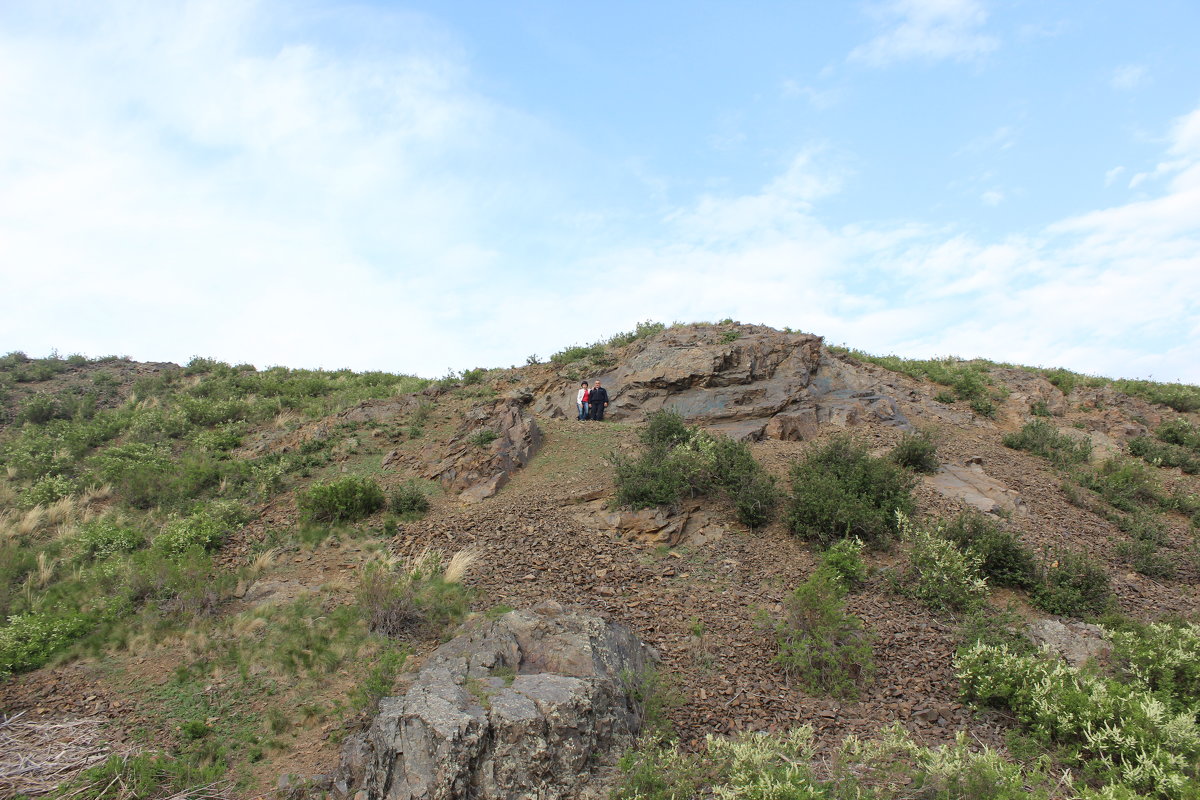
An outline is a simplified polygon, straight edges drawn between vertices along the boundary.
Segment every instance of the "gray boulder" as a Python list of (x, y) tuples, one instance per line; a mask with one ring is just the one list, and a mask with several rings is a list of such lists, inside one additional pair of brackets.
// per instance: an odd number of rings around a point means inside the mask
[(347, 742), (337, 780), (353, 796), (381, 800), (441, 800), (537, 797), (546, 800), (586, 797), (600, 790), (604, 775), (640, 730), (643, 712), (633, 694), (638, 679), (652, 662), (652, 653), (629, 631), (580, 609), (546, 601), (529, 610), (512, 612), (483, 623), (434, 651), (415, 675), (407, 676), (407, 689), (401, 696), (385, 698), (368, 732)]

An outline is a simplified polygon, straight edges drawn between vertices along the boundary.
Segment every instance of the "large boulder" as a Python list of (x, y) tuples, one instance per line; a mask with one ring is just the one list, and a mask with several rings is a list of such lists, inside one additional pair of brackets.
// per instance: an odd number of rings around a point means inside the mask
[(531, 797), (553, 800), (602, 795), (603, 776), (640, 730), (642, 710), (633, 696), (637, 682), (651, 664), (652, 654), (627, 628), (606, 622), (580, 608), (545, 602), (528, 610), (511, 612), (471, 630), (434, 651), (415, 675), (406, 676), (407, 689), (401, 696), (385, 698), (368, 732), (347, 742), (337, 783), (345, 792), (371, 800), (486, 800)]

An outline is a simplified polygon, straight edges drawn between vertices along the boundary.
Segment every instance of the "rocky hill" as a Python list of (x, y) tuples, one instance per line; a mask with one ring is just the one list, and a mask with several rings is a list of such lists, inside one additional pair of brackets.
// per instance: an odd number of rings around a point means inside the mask
[[(197, 360), (187, 366), (6, 357), (0, 387), (4, 409), (0, 536), (0, 686), (0, 796), (68, 790), (99, 797), (107, 780), (133, 796), (160, 796), (203, 785), (212, 797), (340, 791), (383, 781), (352, 754), (379, 709), (418, 686), (460, 686), (464, 718), (515, 713), (499, 701), (531, 662), (492, 656), (484, 673), (460, 650), (437, 650), (465, 618), (469, 631), (548, 601), (618, 626), (650, 649), (654, 680), (618, 701), (677, 738), (681, 752), (708, 752), (704, 737), (811, 727), (810, 759), (829, 768), (850, 734), (871, 741), (897, 723), (921, 747), (952, 744), (960, 734), (1017, 762), (1031, 758), (1012, 735), (1030, 731), (1015, 707), (973, 705), (955, 654), (979, 631), (1048, 643), (1076, 661), (1112, 650), (1111, 632), (1170, 617), (1196, 620), (1200, 507), (1199, 390), (974, 361), (905, 362), (827, 347), (819, 336), (730, 323), (650, 326), (519, 369), (473, 370), (432, 383), (405, 376), (254, 369)], [(838, 691), (824, 690), (780, 660), (782, 630), (842, 531), (806, 535), (797, 467), (832, 444), (861, 448), (865, 463), (895, 465), (898, 445), (934, 459), (921, 471), (899, 469), (911, 498), (906, 524), (867, 544), (862, 580), (829, 601), (862, 623), (872, 662)], [(775, 480), (774, 511), (750, 528), (735, 493), (698, 480), (672, 503), (627, 505), (615, 463), (633, 464), (647, 453), (648, 419), (690, 425), (684, 456), (701, 460), (729, 439)], [(988, 576), (981, 608), (929, 593), (917, 550), (951, 535), (938, 528), (983, 532), (1030, 559), (1030, 572), (1015, 583)], [(604, 422), (576, 420), (575, 389), (599, 378), (611, 399)], [(623, 781), (608, 757), (589, 766), (588, 791), (599, 795)], [(447, 651), (467, 665), (449, 685), (422, 676), (422, 664), (447, 664)], [(477, 753), (492, 778), (462, 777), (476, 797), (503, 769)], [(1069, 606), (1057, 590), (1065, 580), (1097, 603)], [(1053, 763), (1072, 768), (1069, 754), (1041, 742)], [(135, 793), (139, 773), (161, 792)], [(632, 735), (605, 742), (631, 748)]]

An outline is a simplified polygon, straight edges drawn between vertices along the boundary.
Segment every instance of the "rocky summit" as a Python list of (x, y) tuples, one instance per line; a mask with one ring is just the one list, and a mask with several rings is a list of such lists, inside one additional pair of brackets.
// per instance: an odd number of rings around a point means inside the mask
[[(1187, 666), (1148, 687), (1138, 645), (1167, 629), (1183, 654), (1199, 609), (1200, 389), (953, 358), (910, 361), (830, 347), (817, 335), (731, 323), (649, 326), (518, 368), (475, 369), (434, 382), (402, 375), (269, 369), (197, 359), (184, 367), (119, 360), (0, 358), (0, 458), (0, 727), (0, 795), (264, 797), (455, 798), (635, 796), (670, 767), (692, 796), (736, 796), (726, 743), (766, 748), (804, 731), (805, 746), (755, 763), (788, 764), (815, 780), (865, 780), (885, 797), (909, 796), (867, 761), (840, 775), (848, 741), (905, 741), (907, 787), (936, 779), (920, 771), (938, 747), (986, 748), (1047, 797), (1134, 786), (1163, 797), (1194, 780), (1186, 752), (1165, 782), (1134, 784), (1136, 757), (1099, 749), (1060, 725), (1038, 747), (1056, 773), (1037, 772), (1028, 750), (1032, 725), (1017, 699), (981, 686), (984, 655), (1003, 645), (1007, 669), (1085, 669), (1116, 693), (1145, 691), (1171, 713), (1188, 707)], [(580, 382), (600, 379), (610, 395), (605, 421), (578, 421), (574, 398)], [(1081, 758), (1116, 766), (1067, 784), (1062, 774), (1083, 775)], [(1143, 738), (1143, 752), (1170, 752), (1175, 743)]]

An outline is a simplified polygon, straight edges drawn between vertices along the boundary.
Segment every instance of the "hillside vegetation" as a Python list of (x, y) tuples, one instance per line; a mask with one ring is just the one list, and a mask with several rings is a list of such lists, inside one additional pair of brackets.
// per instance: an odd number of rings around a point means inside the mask
[[(579, 380), (608, 373), (676, 327), (647, 322), (632, 331), (511, 369), (476, 369), (434, 380), (377, 372), (265, 369), (195, 358), (184, 367), (110, 359), (0, 357), (0, 733), (39, 773), (0, 758), (0, 795), (159, 798), (202, 788), (210, 796), (249, 797), (283, 783), (292, 797), (319, 796), (343, 738), (363, 724), (404, 673), (472, 614), (492, 614), (545, 597), (587, 605), (629, 626), (663, 654), (646, 734), (614, 779), (613, 797), (976, 797), (1200, 798), (1200, 549), (1200, 386), (1095, 378), (1070, 372), (954, 359), (914, 361), (825, 347), (821, 366), (897, 399), (911, 430), (863, 418), (823, 419), (815, 437), (737, 441), (670, 410), (594, 424), (542, 413), (543, 450), (495, 497), (467, 506), (431, 476), (447, 453), (488, 452), (499, 434), (474, 420), (502, 397), (570, 398)], [(979, 463), (1022, 501), (984, 514), (940, 492), (934, 479), (944, 465)], [(1098, 623), (1106, 657), (1084, 665), (1069, 663), (1031, 641), (1026, 623), (1049, 618)], [(671, 545), (624, 535), (607, 521), (615, 508), (708, 520), (706, 535)], [(736, 348), (748, 335), (787, 336), (727, 321), (686, 327), (712, 346)], [(78, 728), (66, 763), (52, 764), (43, 742), (51, 725), (80, 718), (98, 721)]]

